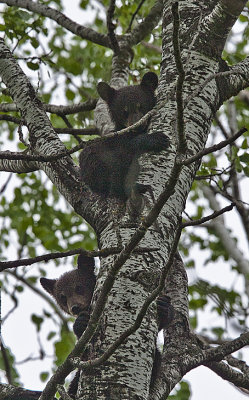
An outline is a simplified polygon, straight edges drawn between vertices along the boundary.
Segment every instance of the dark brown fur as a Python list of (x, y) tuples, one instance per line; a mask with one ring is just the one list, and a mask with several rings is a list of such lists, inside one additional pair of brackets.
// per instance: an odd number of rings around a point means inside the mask
[[(96, 280), (94, 272), (94, 258), (81, 255), (78, 258), (78, 268), (74, 270), (65, 273), (58, 279), (54, 279), (40, 278), (41, 285), (49, 294), (53, 296), (56, 301), (63, 311), (78, 318), (83, 313), (84, 315), (89, 314), (89, 308), (91, 301)], [(78, 338), (81, 334), (77, 335)]]
[[(92, 191), (108, 196), (112, 196), (124, 200), (129, 198), (132, 190), (138, 193), (145, 193), (143, 185), (136, 184), (137, 177), (139, 172), (138, 156), (149, 151), (160, 152), (168, 147), (168, 139), (163, 133), (159, 132), (147, 135), (145, 127), (143, 126), (137, 130), (121, 136), (116, 136), (112, 138), (107, 138), (103, 141), (90, 143), (81, 153), (79, 157), (82, 180), (90, 187)], [(128, 86), (118, 89), (114, 89), (104, 82), (99, 83), (97, 87), (98, 92), (101, 98), (106, 101), (112, 119), (115, 125), (117, 131), (133, 124), (155, 106), (156, 102), (155, 91), (158, 84), (158, 79), (156, 73), (148, 72), (144, 76), (140, 85)]]

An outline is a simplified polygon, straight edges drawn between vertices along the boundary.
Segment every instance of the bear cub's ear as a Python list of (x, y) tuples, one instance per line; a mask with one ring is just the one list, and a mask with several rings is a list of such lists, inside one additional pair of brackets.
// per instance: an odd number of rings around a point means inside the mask
[(106, 101), (107, 104), (110, 104), (115, 96), (116, 90), (110, 86), (110, 85), (105, 82), (99, 82), (97, 86), (97, 91), (99, 95), (102, 99)]
[(42, 286), (46, 291), (52, 295), (54, 295), (54, 291), (56, 282), (58, 280), (54, 279), (51, 279), (43, 278), (44, 277), (40, 278), (40, 282)]
[(158, 85), (158, 79), (157, 75), (153, 72), (147, 72), (143, 77), (140, 86), (143, 88), (151, 90), (153, 92), (155, 91)]

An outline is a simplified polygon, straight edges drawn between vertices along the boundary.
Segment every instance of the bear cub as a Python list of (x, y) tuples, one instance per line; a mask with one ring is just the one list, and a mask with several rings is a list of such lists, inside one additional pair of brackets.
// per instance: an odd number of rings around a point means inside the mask
[[(89, 310), (94, 289), (96, 282), (96, 278), (94, 272), (95, 263), (93, 257), (87, 257), (79, 254), (77, 269), (67, 272), (57, 279), (40, 278), (40, 282), (44, 289), (53, 297), (64, 312), (76, 317), (73, 327), (74, 332), (78, 339), (83, 333), (88, 323), (90, 315)], [(174, 312), (169, 297), (165, 295), (161, 295), (157, 299), (158, 329), (160, 330), (167, 327), (174, 317)], [(161, 360), (161, 353), (156, 349), (153, 368), (152, 371), (151, 386), (154, 384), (160, 368)], [(76, 396), (80, 371), (78, 371), (69, 386), (68, 394), (74, 399)], [(87, 361), (87, 353), (85, 353), (85, 358)]]
[[(79, 255), (77, 263), (77, 269), (67, 272), (57, 279), (40, 278), (40, 282), (43, 287), (56, 301), (62, 310), (66, 313), (76, 317), (73, 327), (73, 330), (78, 340), (80, 338), (87, 326), (90, 316), (90, 306), (96, 281), (96, 277), (94, 271), (95, 263), (93, 257), (87, 257), (83, 255)], [(78, 370), (70, 384), (68, 389), (68, 393), (72, 399), (75, 399), (78, 387), (78, 383), (80, 375), (80, 371)], [(88, 359), (87, 350), (84, 354), (86, 359)], [(82, 357), (84, 360), (84, 355)]]
[(95, 265), (94, 258), (81, 255), (78, 258), (77, 269), (64, 273), (59, 279), (54, 279), (40, 278), (40, 282), (44, 289), (53, 297), (64, 312), (73, 316), (77, 317), (73, 326), (74, 332), (78, 339), (81, 336), (87, 325), (89, 320), (89, 309), (96, 281), (94, 270)]
[[(143, 193), (147, 190), (146, 185), (136, 183), (139, 172), (138, 158), (141, 154), (146, 153), (151, 151), (156, 153), (168, 148), (168, 139), (162, 132), (158, 132), (147, 135), (145, 126), (140, 126), (139, 128), (130, 132), (100, 141), (89, 143), (81, 153), (79, 159), (82, 180), (89, 186), (91, 190), (103, 195), (117, 198), (125, 201), (130, 197), (132, 192)], [(107, 103), (110, 115), (115, 125), (116, 132), (133, 124), (154, 107), (156, 103), (155, 91), (158, 85), (158, 78), (156, 74), (152, 72), (148, 72), (143, 77), (140, 85), (128, 86), (119, 89), (115, 89), (104, 82), (100, 82), (97, 86), (98, 95)]]

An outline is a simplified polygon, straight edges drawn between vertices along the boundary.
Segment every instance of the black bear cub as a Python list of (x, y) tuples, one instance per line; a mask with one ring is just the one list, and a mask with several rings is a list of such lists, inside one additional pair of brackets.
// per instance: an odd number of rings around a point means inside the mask
[[(139, 173), (139, 165), (137, 159), (141, 154), (152, 151), (156, 153), (168, 148), (168, 139), (163, 133), (159, 132), (147, 135), (145, 127), (141, 127), (135, 131), (126, 134), (104, 139), (103, 141), (89, 143), (82, 151), (79, 157), (82, 180), (89, 186), (92, 191), (108, 196), (115, 197), (125, 201), (130, 197), (132, 190), (142, 194), (146, 191), (145, 186), (135, 182)], [(115, 125), (116, 132), (133, 124), (154, 107), (156, 103), (155, 91), (158, 85), (158, 79), (156, 74), (152, 72), (148, 72), (143, 77), (140, 85), (128, 86), (119, 89), (115, 89), (104, 82), (100, 82), (97, 86), (98, 95), (107, 103), (110, 115)]]
[[(89, 309), (96, 281), (94, 270), (95, 265), (94, 258), (81, 255), (78, 258), (77, 269), (67, 272), (57, 279), (40, 278), (40, 282), (43, 287), (56, 301), (63, 311), (75, 317), (76, 317), (73, 327), (74, 332), (78, 339), (80, 338), (86, 328), (90, 316)], [(74, 400), (77, 392), (77, 391), (80, 374), (78, 370), (69, 386), (68, 393)]]
[[(74, 332), (78, 340), (86, 328), (89, 320), (89, 309), (96, 281), (94, 270), (95, 263), (94, 258), (81, 255), (78, 258), (78, 268), (74, 270), (67, 272), (57, 279), (40, 278), (41, 286), (51, 295), (52, 295), (60, 307), (67, 313), (76, 317), (73, 327)], [(173, 312), (169, 297), (162, 295), (157, 300), (158, 326), (159, 330), (166, 328), (173, 318)], [(156, 351), (152, 373), (151, 384), (152, 386), (160, 369), (161, 356), (158, 350)], [(80, 374), (78, 370), (75, 376), (69, 387), (68, 394), (74, 399), (77, 391), (79, 376)]]
[(78, 265), (77, 269), (67, 272), (58, 279), (54, 279), (40, 278), (40, 282), (43, 287), (49, 294), (53, 296), (56, 301), (63, 311), (75, 317), (77, 317), (73, 327), (75, 333), (78, 339), (81, 336), (87, 325), (89, 318), (89, 307), (91, 302), (96, 280), (94, 272), (95, 263), (94, 262), (94, 258), (81, 255), (78, 258)]

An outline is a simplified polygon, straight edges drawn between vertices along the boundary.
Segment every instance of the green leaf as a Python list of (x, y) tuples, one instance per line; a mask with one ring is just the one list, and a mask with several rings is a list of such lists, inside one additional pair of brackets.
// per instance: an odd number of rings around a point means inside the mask
[(239, 157), (240, 161), (244, 162), (245, 163), (249, 164), (249, 153), (245, 153)]
[(38, 332), (39, 332), (41, 328), (41, 324), (43, 323), (44, 319), (41, 317), (35, 314), (32, 314), (31, 317), (32, 322), (36, 325), (36, 328)]
[(27, 65), (29, 69), (34, 70), (38, 70), (39, 68), (39, 64), (34, 62), (27, 62)]
[(49, 375), (49, 373), (47, 372), (41, 372), (40, 374), (40, 378), (42, 382), (44, 382), (48, 379)]

